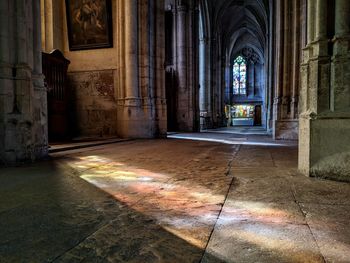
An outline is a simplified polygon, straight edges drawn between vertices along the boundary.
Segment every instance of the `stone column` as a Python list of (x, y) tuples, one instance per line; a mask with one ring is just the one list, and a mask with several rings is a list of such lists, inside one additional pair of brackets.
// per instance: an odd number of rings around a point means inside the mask
[[(8, 164), (19, 162), (36, 160), (47, 155), (47, 120), (46, 93), (43, 88), (43, 79), (41, 73), (40, 7), (40, 0), (19, 1), (2, 0), (0, 4), (1, 21), (0, 25), (1, 47), (1, 53), (0, 58), (1, 62), (6, 62), (7, 73), (1, 77), (0, 82), (1, 89), (0, 94), (0, 136), (3, 140), (0, 144), (0, 162)], [(9, 39), (6, 42), (1, 36), (5, 36)], [(2, 90), (6, 93), (1, 94)], [(2, 54), (5, 50), (6, 54)]]
[(41, 35), (41, 30), (40, 32), (41, 26), (41, 18), (40, 5), (40, 1), (36, 0), (34, 0), (33, 3), (33, 22), (34, 26), (33, 30), (34, 40), (33, 38), (34, 53), (34, 57), (33, 61), (34, 65), (34, 72), (37, 74), (42, 74), (42, 56)]
[(12, 29), (13, 31), (13, 23), (9, 23), (10, 17), (9, 10), (9, 6), (11, 2), (7, 1), (0, 1), (0, 65), (0, 127), (0, 164), (7, 162), (6, 158), (5, 147), (5, 136), (7, 129), (5, 122), (6, 115), (8, 107), (8, 95), (12, 90), (13, 81), (11, 79), (12, 68), (10, 62), (10, 37), (9, 30)]
[(292, 14), (291, 5), (291, 0), (284, 0), (284, 26), (283, 31), (284, 31), (283, 35), (284, 39), (283, 46), (283, 81), (282, 79), (283, 86), (282, 109), (281, 115), (282, 119), (289, 119), (289, 111), (288, 111), (290, 100), (290, 73), (291, 57), (292, 59), (291, 52), (291, 40), (292, 42), (291, 33), (291, 26), (292, 28), (291, 19), (291, 12)]
[(138, 0), (126, 0), (125, 3), (125, 57), (125, 66), (126, 76), (125, 80), (126, 90), (126, 99), (134, 99), (139, 98), (138, 72), (138, 19)]
[[(349, 87), (350, 77), (345, 70), (350, 67), (348, 55), (349, 41), (343, 46), (341, 43), (343, 38), (338, 35), (346, 32), (349, 25), (349, 6), (350, 2), (346, 0), (340, 1), (336, 1), (335, 18), (335, 34), (333, 52), (329, 52), (327, 31), (329, 19), (326, 19), (328, 8), (325, 0), (317, 0), (317, 13), (316, 17), (307, 17), (308, 23), (316, 25), (316, 39), (310, 42), (304, 50), (304, 60), (301, 71), (302, 79), (302, 91), (300, 95), (302, 110), (299, 122), (300, 126), (299, 133), (299, 168), (301, 172), (308, 176), (327, 178), (350, 181), (349, 171), (350, 167), (347, 156), (350, 151), (349, 135), (350, 133), (350, 113), (349, 109), (350, 93)], [(343, 50), (344, 47), (347, 51), (345, 56), (339, 55), (338, 51)], [(312, 15), (310, 9), (310, 4), (308, 15)]]
[[(35, 156), (44, 157), (48, 154), (48, 140), (47, 97), (47, 90), (44, 84), (44, 76), (42, 73), (42, 55), (41, 28), (41, 9), (39, 0), (33, 0), (33, 67), (33, 71), (32, 78), (34, 90), (33, 108), (33, 117), (34, 121), (33, 130), (33, 138), (37, 134), (43, 134), (38, 139), (34, 148), (34, 152)], [(34, 113), (35, 112), (40, 112), (40, 115)]]
[(17, 50), (16, 63), (19, 64), (26, 64), (28, 63), (27, 58), (28, 60), (27, 54), (28, 50), (27, 45), (28, 38), (27, 37), (28, 24), (26, 24), (33, 21), (26, 21), (26, 6), (25, 6), (23, 1), (17, 0), (16, 1), (16, 36), (15, 34), (16, 42), (16, 52)]
[[(295, 97), (297, 93), (296, 89), (298, 88), (299, 76), (296, 72), (300, 69), (298, 68), (300, 56), (298, 43), (301, 36), (296, 32), (296, 28), (300, 22), (300, 11), (299, 13), (300, 0), (291, 1), (287, 0), (277, 1), (277, 8), (278, 18), (276, 22), (277, 47), (276, 58), (277, 62), (276, 67), (275, 98), (274, 107), (274, 126), (273, 135), (275, 139), (279, 139), (298, 140), (298, 123), (293, 113), (295, 108), (296, 101)], [(313, 35), (312, 29), (310, 32)]]
[[(125, 22), (124, 24), (122, 19), (118, 24), (117, 27), (117, 32), (118, 32), (117, 36), (120, 40), (118, 54), (120, 68), (119, 73), (120, 71), (120, 76), (118, 79), (119, 85), (119, 89), (116, 89), (116, 96), (118, 99), (118, 104), (119, 112), (121, 112), (124, 106), (124, 98), (126, 97), (125, 72)], [(116, 6), (117, 4), (117, 7), (116, 16), (121, 18), (124, 16), (125, 10), (124, 6), (126, 1), (117, 1)]]
[(1, 49), (0, 56), (0, 63), (9, 62), (10, 58), (9, 59), (10, 54), (9, 50), (10, 46), (9, 39), (10, 39), (9, 32), (10, 29), (13, 29), (13, 26), (10, 27), (9, 18), (9, 7), (10, 3), (7, 1), (0, 1), (0, 15), (1, 19), (0, 28), (0, 51)]
[(254, 97), (255, 95), (255, 64), (251, 61), (249, 64), (249, 69), (247, 73), (248, 73), (249, 82), (248, 82), (249, 84), (247, 88), (247, 95), (251, 97)]
[(166, 137), (167, 131), (167, 109), (166, 100), (165, 77), (164, 65), (165, 57), (165, 33), (164, 28), (165, 28), (164, 5), (164, 0), (151, 0), (154, 2), (153, 5), (155, 9), (155, 14), (156, 14), (154, 22), (156, 29), (154, 33), (154, 38), (155, 42), (153, 43), (156, 56), (155, 59), (156, 60), (155, 67), (156, 86), (157, 102), (157, 119), (156, 136)]
[(350, 48), (350, 1), (342, 0), (336, 0), (335, 11), (335, 36), (333, 40), (334, 42), (334, 56), (332, 60), (332, 83), (331, 87), (332, 93), (332, 107), (331, 107), (333, 111), (345, 111), (349, 112), (350, 104), (350, 76), (347, 71), (350, 67), (349, 58), (348, 59)]
[(166, 109), (164, 77), (164, 13), (164, 0), (149, 0), (145, 1), (133, 0), (125, 0), (120, 2), (123, 6), (123, 11), (120, 21), (124, 21), (122, 28), (120, 29), (123, 33), (120, 45), (121, 62), (122, 68), (120, 72), (122, 78), (124, 77), (121, 88), (125, 88), (125, 91), (120, 93), (122, 97), (119, 99), (117, 128), (119, 136), (126, 138), (153, 138), (159, 136), (165, 136), (166, 132)]
[(192, 123), (191, 131), (200, 131), (199, 118), (200, 111), (199, 108), (199, 88), (198, 90), (199, 82), (199, 23), (199, 7), (196, 2), (197, 1), (192, 1), (190, 13), (190, 20), (191, 22), (188, 27), (193, 29), (190, 32), (190, 37), (191, 41), (189, 58), (190, 56), (190, 79), (189, 86), (190, 90), (192, 90), (190, 98), (191, 101), (189, 114), (191, 115), (190, 119)]
[(335, 11), (336, 15), (335, 20), (335, 34), (337, 37), (342, 36), (349, 36), (350, 30), (350, 20), (349, 16), (350, 12), (350, 2), (347, 0), (336, 0)]
[(42, 14), (43, 14), (42, 32), (42, 35), (43, 51), (50, 53), (54, 48), (54, 28), (53, 23), (54, 25), (53, 4), (54, 4), (52, 0), (41, 0), (41, 7), (43, 10)]
[(187, 29), (186, 24), (187, 10), (187, 6), (183, 5), (182, 6), (178, 6), (177, 13), (177, 34), (178, 38), (177, 40), (178, 64), (179, 84), (180, 88), (185, 88), (187, 85), (187, 78), (186, 74), (187, 66), (187, 42), (186, 35)]
[(233, 86), (232, 80), (232, 76), (231, 71), (232, 73), (232, 68), (229, 61), (225, 61), (224, 65), (225, 83), (224, 82), (225, 88), (225, 103), (228, 104), (232, 104), (232, 99), (233, 89), (232, 84)]
[(205, 124), (204, 122), (205, 118), (207, 118), (211, 117), (211, 108), (212, 106), (210, 102), (211, 95), (210, 78), (210, 60), (211, 62), (210, 55), (210, 46), (209, 41), (210, 41), (207, 37), (203, 37), (205, 38), (200, 39), (199, 48), (200, 46), (200, 65), (199, 69), (200, 73), (200, 111), (202, 116), (201, 121), (202, 126), (203, 128)]
[(283, 31), (284, 25), (284, 0), (276, 1), (276, 20), (275, 24), (274, 33), (276, 37), (275, 50), (275, 63), (274, 67), (275, 75), (274, 85), (273, 110), (273, 131), (272, 129), (274, 139), (279, 139), (279, 122), (282, 118), (282, 114), (283, 110), (282, 106), (283, 88), (283, 72), (284, 42), (284, 29)]
[[(282, 31), (284, 24), (284, 19), (283, 21), (284, 13), (284, 9), (283, 7), (284, 1), (276, 1), (276, 14), (277, 14), (275, 26), (276, 43), (275, 60), (276, 61), (275, 66), (275, 78), (273, 110), (273, 121), (275, 122), (281, 118), (281, 102), (283, 94), (283, 88), (282, 90), (283, 84), (283, 36), (284, 32)], [(274, 138), (276, 138), (276, 126), (275, 124), (273, 130), (274, 134)]]
[(315, 12), (316, 0), (308, 0), (307, 5), (307, 43), (309, 44), (313, 42), (315, 37)]
[(207, 69), (206, 60), (206, 37), (205, 39), (204, 37), (200, 39), (199, 49), (200, 47), (200, 63), (199, 67), (200, 77), (200, 112), (206, 112), (208, 111), (207, 106), (207, 91), (206, 74), (207, 76), (206, 67)]
[(316, 35), (316, 40), (323, 40), (327, 38), (327, 0), (316, 0), (316, 28), (316, 32), (315, 37)]
[(188, 30), (187, 23), (188, 9), (186, 5), (182, 4), (182, 5), (177, 6), (177, 43), (177, 62), (178, 84), (178, 117), (177, 115), (178, 125), (179, 129), (184, 131), (189, 129), (188, 117), (189, 111), (189, 104), (188, 97), (190, 93), (188, 86), (188, 82), (187, 75), (188, 71), (187, 42), (188, 41), (187, 36)]
[(206, 100), (207, 106), (208, 115), (210, 118), (210, 123), (212, 122), (213, 104), (212, 97), (213, 99), (213, 76), (215, 76), (213, 70), (214, 72), (213, 64), (214, 60), (212, 56), (214, 56), (214, 47), (215, 41), (212, 37), (211, 39), (207, 39), (206, 44), (206, 65), (205, 63), (206, 70), (206, 74), (205, 79), (206, 83), (207, 101)]
[(300, 81), (300, 70), (301, 48), (301, 44), (303, 37), (300, 28), (301, 28), (300, 21), (302, 17), (300, 10), (300, 1), (294, 1), (293, 6), (294, 10), (293, 15), (293, 56), (292, 61), (293, 67), (291, 77), (292, 82), (291, 84), (292, 86), (290, 112), (291, 110), (291, 119), (298, 120), (298, 101)]
[(259, 90), (261, 85), (261, 77), (262, 79), (261, 68), (262, 68), (259, 63), (260, 62), (256, 62), (254, 63), (253, 64), (253, 70), (252, 74), (253, 82), (253, 94), (251, 95), (255, 96), (259, 94)]

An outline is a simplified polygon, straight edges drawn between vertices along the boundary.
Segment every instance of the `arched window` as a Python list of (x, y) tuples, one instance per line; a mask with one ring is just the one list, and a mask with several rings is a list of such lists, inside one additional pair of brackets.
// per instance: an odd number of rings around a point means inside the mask
[(246, 95), (246, 76), (247, 68), (245, 60), (242, 56), (238, 56), (234, 61), (233, 68), (233, 94), (236, 95)]

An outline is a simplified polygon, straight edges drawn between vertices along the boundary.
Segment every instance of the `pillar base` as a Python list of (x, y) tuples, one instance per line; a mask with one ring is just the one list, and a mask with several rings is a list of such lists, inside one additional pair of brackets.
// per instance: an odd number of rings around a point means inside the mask
[(273, 138), (277, 140), (298, 140), (298, 121), (296, 120), (275, 120), (273, 124), (274, 129), (273, 130)]
[(300, 172), (307, 176), (343, 181), (350, 181), (350, 116), (335, 116), (327, 115), (315, 117), (309, 114), (300, 116), (299, 141), (299, 168)]
[(117, 126), (118, 135), (122, 138), (151, 138), (166, 137), (166, 105), (161, 103), (157, 103), (156, 107), (156, 111), (152, 110), (154, 109), (153, 105), (143, 104), (140, 99), (125, 99), (123, 104), (120, 103), (118, 107), (118, 128)]

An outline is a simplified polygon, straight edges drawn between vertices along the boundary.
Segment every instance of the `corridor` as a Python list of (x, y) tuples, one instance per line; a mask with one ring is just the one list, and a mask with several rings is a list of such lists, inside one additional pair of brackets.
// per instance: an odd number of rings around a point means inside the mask
[(305, 177), (297, 173), (297, 147), (292, 143), (271, 140), (265, 135), (239, 135), (212, 131), (207, 133), (173, 134), (170, 139), (122, 141), (118, 143), (54, 153), (49, 160), (15, 168), (1, 168), (0, 173), (0, 262), (206, 262), (350, 262), (350, 230), (348, 226), (350, 215), (350, 185), (346, 183), (327, 181)]

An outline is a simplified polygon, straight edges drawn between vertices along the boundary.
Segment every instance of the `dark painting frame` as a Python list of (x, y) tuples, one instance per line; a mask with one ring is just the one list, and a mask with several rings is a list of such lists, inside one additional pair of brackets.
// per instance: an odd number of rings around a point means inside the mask
[(111, 0), (65, 0), (66, 6), (66, 12), (69, 47), (70, 51), (85, 50), (92, 49), (109, 48), (113, 47), (112, 10), (112, 5)]

